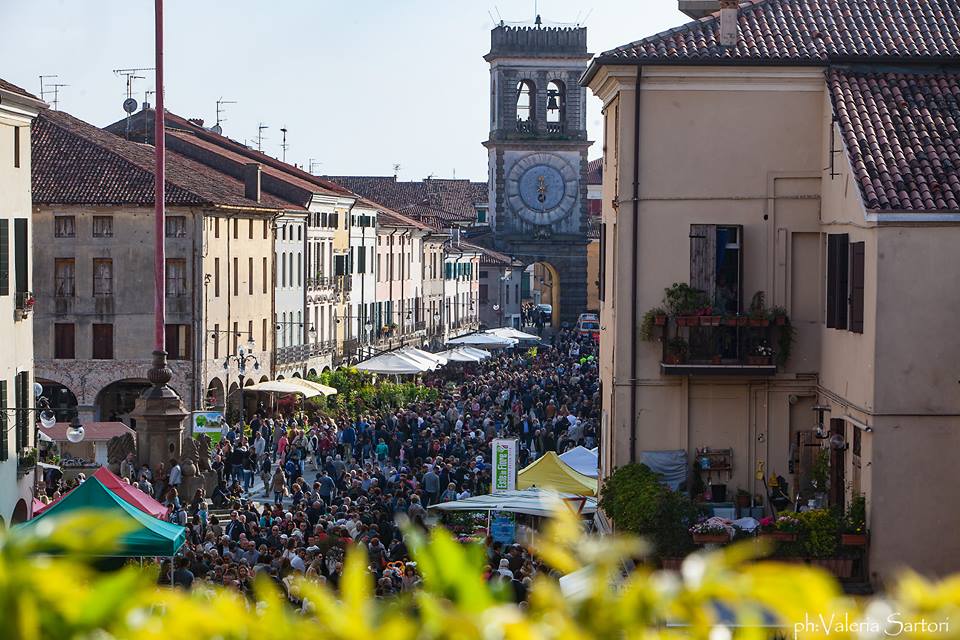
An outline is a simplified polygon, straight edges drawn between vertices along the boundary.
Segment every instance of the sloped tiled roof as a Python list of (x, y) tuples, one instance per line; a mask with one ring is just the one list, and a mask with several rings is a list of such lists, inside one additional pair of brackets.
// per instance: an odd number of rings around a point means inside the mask
[(865, 206), (870, 211), (960, 212), (960, 76), (956, 73), (890, 73), (832, 69), (828, 79), (833, 105)]
[(603, 165), (603, 158), (598, 158), (593, 160), (589, 161), (587, 168), (587, 185), (602, 185)]
[[(57, 204), (120, 205), (151, 205), (154, 201), (154, 149), (150, 146), (125, 140), (61, 111), (43, 109), (32, 127), (32, 194), (34, 203)], [(265, 194), (259, 203), (244, 197), (244, 186), (242, 182), (175, 153), (167, 152), (165, 199), (168, 205), (192, 206), (205, 205), (222, 205), (271, 210), (296, 209), (295, 205)]]
[(737, 45), (725, 48), (719, 44), (719, 13), (599, 54), (587, 72), (588, 79), (600, 64), (673, 63), (720, 64), (778, 62), (821, 65), (831, 61), (850, 61), (881, 58), (903, 61), (927, 61), (946, 58), (960, 59), (960, 4), (955, 0), (749, 0), (740, 4), (738, 19), (739, 35)]
[(39, 100), (39, 98), (33, 94), (20, 87), (1, 78), (0, 79), (0, 89), (26, 97), (35, 100)]
[(404, 213), (436, 228), (474, 221), (476, 217), (476, 207), (488, 203), (487, 183), (458, 179), (429, 178), (422, 181), (397, 181), (396, 176), (323, 176), (328, 179), (352, 191), (392, 209)]

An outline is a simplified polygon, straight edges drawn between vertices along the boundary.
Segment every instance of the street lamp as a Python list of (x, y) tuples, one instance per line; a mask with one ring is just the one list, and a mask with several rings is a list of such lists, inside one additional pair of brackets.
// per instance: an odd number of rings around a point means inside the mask
[(253, 353), (255, 349), (255, 341), (251, 338), (246, 345), (239, 345), (236, 355), (227, 355), (224, 361), (223, 366), (225, 372), (229, 372), (231, 360), (237, 363), (239, 379), (240, 407), (240, 418), (241, 428), (245, 423), (243, 395), (244, 382), (247, 372), (247, 364), (252, 362), (253, 373), (259, 373), (260, 369), (260, 365), (259, 361)]
[(78, 416), (74, 416), (69, 427), (66, 429), (66, 436), (69, 442), (74, 443), (79, 443), (84, 439), (85, 435), (84, 427), (80, 422)]

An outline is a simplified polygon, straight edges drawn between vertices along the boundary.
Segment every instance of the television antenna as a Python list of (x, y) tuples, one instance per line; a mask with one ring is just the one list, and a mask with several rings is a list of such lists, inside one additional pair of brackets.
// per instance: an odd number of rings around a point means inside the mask
[(146, 108), (149, 106), (149, 102), (150, 98), (151, 95), (156, 93), (156, 91), (154, 90), (145, 90), (144, 93), (143, 107)]
[(257, 146), (257, 150), (262, 152), (262, 142), (264, 138), (263, 135), (263, 130), (264, 130), (270, 127), (261, 122), (260, 122), (258, 125)]
[[(224, 122), (227, 120), (221, 115), (227, 110), (221, 105), (232, 104), (236, 104), (236, 101), (228, 100), (224, 100), (222, 96), (221, 98), (216, 101), (216, 122), (215, 126), (220, 126), (222, 122)], [(216, 132), (220, 133), (222, 131), (222, 127), (221, 130)]]
[(314, 171), (314, 167), (320, 167), (324, 162), (310, 158), (308, 161), (308, 172), (312, 175), (318, 175)]
[(125, 77), (126, 83), (126, 98), (133, 98), (133, 85), (135, 80), (140, 79), (145, 79), (144, 75), (137, 75), (142, 72), (152, 71), (156, 70), (153, 68), (129, 68), (125, 69), (114, 69), (113, 72), (115, 75)]
[(280, 130), (282, 133), (282, 141), (281, 145), (282, 151), (282, 161), (286, 161), (286, 153), (288, 146), (287, 139), (287, 135), (288, 129), (283, 125)]
[(45, 82), (45, 80), (60, 77), (54, 73), (52, 75), (40, 75), (41, 91), (40, 96), (42, 100), (47, 101), (47, 96), (52, 94), (52, 100), (48, 101), (51, 103), (53, 110), (57, 110), (59, 99), (59, 89), (70, 85), (63, 83), (51, 83)]

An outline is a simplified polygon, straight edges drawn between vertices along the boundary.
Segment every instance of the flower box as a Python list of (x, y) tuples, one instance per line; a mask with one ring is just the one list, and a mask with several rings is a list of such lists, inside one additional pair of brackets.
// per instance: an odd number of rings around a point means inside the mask
[(664, 358), (665, 364), (672, 365), (678, 365), (684, 363), (684, 356), (677, 354), (667, 354)]
[(798, 538), (798, 533), (796, 532), (778, 531), (764, 532), (762, 535), (778, 542), (795, 542)]
[(750, 318), (749, 323), (751, 327), (765, 327), (769, 326), (769, 320), (765, 318)]
[(787, 323), (787, 318), (788, 317), (780, 315), (782, 316), (777, 316), (774, 318), (774, 322), (776, 326), (785, 326)]
[(746, 358), (746, 364), (753, 366), (766, 366), (770, 364), (770, 356), (751, 355), (747, 355)]
[(723, 325), (730, 327), (736, 327), (738, 324), (738, 317), (728, 317), (723, 320)]
[(656, 315), (654, 318), (654, 322), (655, 326), (665, 326), (667, 322), (667, 315)]
[(817, 566), (821, 567), (838, 578), (851, 578), (853, 571), (853, 559), (848, 557), (829, 557), (825, 558), (811, 558), (811, 564)]
[(704, 533), (693, 533), (692, 535), (694, 543), (699, 545), (706, 544), (724, 544), (730, 541), (729, 535), (717, 533), (718, 534)]
[(864, 547), (868, 545), (868, 534), (864, 533), (860, 534), (843, 533), (841, 536), (841, 543), (843, 546)]
[(741, 327), (745, 327), (749, 325), (750, 321), (749, 317), (743, 316), (742, 316), (737, 318), (737, 325)]

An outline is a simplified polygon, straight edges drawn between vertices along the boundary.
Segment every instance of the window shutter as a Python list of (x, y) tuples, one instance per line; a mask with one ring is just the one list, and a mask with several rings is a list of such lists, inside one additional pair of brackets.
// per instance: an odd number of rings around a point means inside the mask
[(9, 421), (6, 410), (8, 408), (7, 393), (7, 380), (0, 380), (0, 461), (6, 461), (9, 457)]
[(600, 227), (599, 260), (598, 294), (598, 298), (601, 302), (605, 300), (606, 261), (607, 227), (606, 223), (601, 223)]
[(837, 286), (837, 256), (836, 235), (830, 234), (827, 237), (827, 275), (826, 326), (829, 328), (836, 328), (837, 324), (837, 296), (836, 292)]
[(27, 219), (23, 218), (17, 218), (14, 220), (15, 270), (15, 284), (17, 293), (23, 293), (28, 291), (28, 248), (28, 236)]
[(850, 243), (851, 266), (850, 275), (851, 279), (850, 300), (850, 331), (857, 333), (863, 333), (864, 325), (864, 282), (865, 248), (865, 242)]
[(847, 329), (848, 325), (849, 283), (849, 238), (848, 234), (837, 234), (837, 288), (836, 292), (837, 300), (837, 321), (836, 328), (841, 329)]
[(690, 286), (705, 293), (709, 302), (713, 303), (716, 294), (717, 230), (716, 225), (693, 224), (690, 228)]
[(15, 379), (16, 389), (16, 406), (18, 410), (16, 414), (16, 451), (18, 452), (29, 445), (29, 412), (25, 410), (30, 406), (30, 387), (29, 372), (18, 372)]
[(4, 296), (9, 295), (9, 220), (3, 218), (0, 222), (0, 296)]

